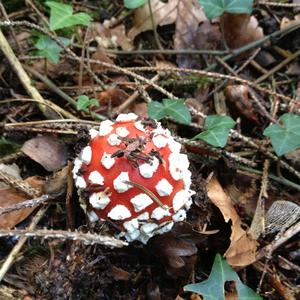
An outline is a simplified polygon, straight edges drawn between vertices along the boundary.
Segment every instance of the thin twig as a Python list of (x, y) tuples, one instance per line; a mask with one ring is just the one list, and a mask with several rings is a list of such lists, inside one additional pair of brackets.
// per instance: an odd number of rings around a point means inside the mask
[[(0, 271), (0, 282), (1, 282), (7, 272), (14, 262), (17, 257), (18, 254), (27, 240), (27, 236), (23, 236), (17, 243), (13, 248), (3, 264), (2, 265)], [(28, 230), (34, 231), (35, 228), (41, 219), (44, 215), (48, 208), (48, 206), (43, 206), (37, 213), (33, 218), (29, 226), (28, 225)], [(11, 230), (6, 230), (8, 234)], [(9, 235), (10, 234), (6, 235), (9, 236)]]
[[(5, 56), (8, 60), (11, 66), (15, 71), (24, 87), (32, 98), (37, 100), (39, 103), (38, 105), (40, 109), (45, 116), (47, 116), (46, 107), (43, 103), (45, 103), (44, 99), (36, 88), (32, 85), (31, 80), (23, 68), (19, 60), (18, 60), (10, 46), (0, 28), (0, 48)], [(7, 21), (6, 23), (12, 23)]]
[(124, 183), (125, 183), (132, 186), (137, 188), (141, 190), (146, 193), (149, 197), (157, 203), (160, 207), (168, 209), (170, 208), (168, 207), (161, 202), (156, 196), (155, 194), (145, 187), (144, 186), (134, 182), (130, 181), (124, 181)]
[(169, 67), (132, 67), (130, 68), (126, 68), (126, 70), (133, 71), (133, 72), (144, 71), (150, 72), (155, 71), (172, 72), (176, 72), (189, 73), (196, 74), (201, 76), (205, 76), (215, 78), (222, 79), (226, 79), (238, 82), (249, 86), (263, 93), (265, 93), (271, 96), (277, 97), (289, 103), (291, 102), (295, 102), (297, 101), (287, 96), (279, 94), (273, 91), (259, 86), (254, 82), (252, 82), (248, 80), (243, 79), (239, 77), (223, 74), (213, 72), (209, 72), (201, 70), (189, 69), (185, 68)]
[(80, 231), (73, 231), (75, 232), (60, 230), (51, 230), (45, 229), (35, 230), (31, 229), (19, 230), (18, 229), (10, 230), (0, 229), (0, 237), (11, 236), (19, 236), (26, 239), (29, 237), (37, 238), (37, 237), (45, 239), (52, 239), (67, 240), (82, 241), (85, 245), (98, 244), (103, 245), (109, 247), (115, 247), (120, 248), (128, 245), (128, 243), (124, 241), (109, 236), (97, 234), (78, 232)]
[(34, 188), (30, 185), (24, 181), (16, 178), (0, 170), (0, 181), (4, 181), (7, 184), (25, 193), (30, 196), (35, 198), (39, 196), (40, 195), (40, 191)]
[(46, 194), (39, 197), (29, 200), (24, 201), (16, 204), (12, 206), (6, 207), (0, 207), (0, 216), (5, 214), (10, 213), (14, 211), (26, 208), (29, 208), (40, 205), (44, 203), (48, 200), (51, 199), (49, 195), (47, 194)]
[(279, 233), (271, 243), (260, 250), (257, 255), (257, 260), (261, 259), (262, 258), (267, 255), (271, 255), (274, 251), (291, 238), (300, 232), (300, 222), (297, 222), (283, 233)]
[(291, 8), (300, 7), (300, 4), (298, 3), (285, 3), (277, 2), (273, 2), (261, 0), (257, 2), (259, 3), (258, 4), (262, 5), (278, 7)]
[(158, 49), (163, 50), (163, 48), (160, 42), (159, 37), (157, 30), (155, 21), (152, 8), (151, 1), (152, 0), (147, 0), (148, 4), (149, 11), (151, 23), (152, 23), (152, 28), (154, 35), (155, 41), (158, 48)]
[(256, 208), (253, 219), (252, 220), (250, 228), (248, 232), (251, 236), (252, 238), (256, 240), (259, 236), (265, 229), (265, 213), (264, 204), (266, 200), (268, 197), (267, 191), (268, 187), (268, 183), (269, 169), (270, 164), (269, 160), (265, 160), (263, 171), (263, 174), (261, 180), (261, 187), (260, 192), (256, 206)]
[[(21, 26), (25, 26), (43, 33), (53, 39), (60, 47), (64, 49), (66, 53), (72, 57), (72, 58), (80, 63), (81, 62), (81, 58), (76, 55), (71, 49), (65, 46), (63, 42), (59, 39), (52, 33), (45, 29), (37, 25), (27, 21), (3, 21), (5, 22), (0, 22), (0, 27)], [(107, 87), (90, 68), (85, 64), (83, 64), (84, 69), (88, 72), (88, 74), (92, 76), (96, 83), (100, 85), (103, 89), (104, 91)]]
[(300, 49), (282, 61), (280, 63), (270, 70), (265, 74), (262, 75), (262, 76), (255, 80), (255, 83), (260, 83), (262, 82), (284, 67), (290, 63), (290, 62), (294, 60), (299, 56), (300, 56)]
[[(64, 92), (58, 87), (47, 77), (41, 74), (37, 71), (31, 68), (26, 66), (25, 69), (27, 70), (33, 75), (47, 85), (49, 89), (58, 95), (65, 100), (75, 108), (77, 108), (77, 103), (74, 99)], [(104, 120), (107, 118), (106, 117), (91, 111), (90, 114), (94, 119), (100, 120)]]

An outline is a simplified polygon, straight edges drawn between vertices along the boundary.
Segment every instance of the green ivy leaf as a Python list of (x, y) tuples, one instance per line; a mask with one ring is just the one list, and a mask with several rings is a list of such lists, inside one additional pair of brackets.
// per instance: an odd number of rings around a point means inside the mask
[(268, 137), (270, 137), (272, 145), (277, 155), (280, 156), (292, 151), (300, 147), (300, 116), (294, 114), (286, 113), (278, 120), (282, 123), (282, 126), (275, 124), (269, 126), (264, 130), (263, 134)]
[(208, 19), (212, 19), (216, 17), (220, 16), (226, 12), (229, 13), (236, 14), (240, 14), (244, 13), (251, 14), (252, 10), (253, 2), (253, 0), (199, 0), (200, 3), (203, 7), (205, 14), (206, 15)]
[(98, 100), (94, 98), (90, 99), (86, 95), (82, 95), (78, 97), (76, 106), (77, 110), (82, 111), (88, 112), (90, 107), (94, 106), (98, 107), (99, 105), (99, 104)]
[(87, 26), (90, 24), (91, 18), (88, 14), (84, 13), (79, 13), (73, 14), (73, 10), (72, 6), (61, 3), (50, 1), (46, 1), (46, 5), (50, 7), (51, 11), (50, 12), (50, 30), (54, 30), (53, 31), (67, 27), (69, 27), (75, 25), (82, 25)]
[[(58, 46), (56, 42), (51, 39), (50, 37), (42, 35), (39, 38), (35, 45), (35, 46), (38, 50), (36, 55), (42, 56), (48, 59), (52, 62), (56, 64), (58, 63), (59, 59), (59, 55), (63, 49), (59, 46)], [(66, 38), (59, 38), (62, 43), (67, 46), (70, 42), (70, 40)]]
[(235, 126), (235, 122), (231, 117), (218, 115), (209, 115), (205, 120), (204, 128), (205, 130), (193, 138), (193, 140), (195, 139), (199, 139), (204, 141), (211, 145), (215, 146), (216, 147), (223, 147), (226, 145), (229, 133), (231, 129)]
[(155, 101), (150, 102), (148, 106), (148, 113), (149, 117), (155, 119), (159, 120), (165, 117), (171, 117), (175, 119), (177, 121), (183, 124), (189, 124), (191, 121), (191, 115), (189, 111), (185, 105), (183, 99), (178, 100), (170, 99), (163, 99), (162, 103)]
[(135, 9), (145, 4), (147, 0), (124, 0), (124, 6), (129, 9)]
[(210, 275), (208, 279), (200, 283), (186, 285), (184, 288), (184, 291), (193, 292), (202, 295), (204, 300), (218, 300), (225, 299), (225, 291), (224, 286), (225, 282), (230, 281), (235, 281), (239, 300), (262, 300), (262, 298), (258, 295), (251, 289), (244, 285), (237, 274), (218, 253), (215, 258), (213, 266)]

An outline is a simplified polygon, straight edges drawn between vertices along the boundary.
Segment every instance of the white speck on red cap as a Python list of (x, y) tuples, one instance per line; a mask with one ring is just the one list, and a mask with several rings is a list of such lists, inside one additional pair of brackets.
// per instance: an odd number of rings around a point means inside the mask
[(129, 135), (130, 132), (128, 131), (126, 127), (118, 127), (116, 130), (117, 135), (121, 137), (125, 137)]
[(165, 147), (168, 143), (168, 138), (160, 134), (159, 135), (155, 135), (152, 140), (154, 144), (157, 148), (161, 148)]
[(110, 202), (111, 201), (108, 195), (104, 192), (96, 192), (98, 193), (94, 193), (89, 197), (89, 201), (93, 208), (94, 207), (96, 209), (104, 209)]
[(173, 190), (173, 186), (164, 178), (162, 179), (161, 179), (155, 187), (157, 192), (161, 197), (165, 196), (169, 196), (172, 192)]
[(121, 144), (121, 140), (119, 139), (117, 134), (110, 134), (107, 140), (110, 145), (113, 146), (117, 146)]
[(143, 225), (142, 225), (140, 229), (142, 233), (149, 234), (153, 232), (157, 227), (158, 227), (160, 226), (154, 223), (148, 223)]
[(155, 208), (152, 213), (151, 216), (152, 219), (160, 220), (166, 216), (170, 216), (171, 215), (168, 209), (165, 209), (159, 206), (160, 207)]
[(89, 132), (91, 139), (95, 138), (99, 133), (99, 131), (93, 128), (89, 130)]
[(91, 223), (98, 221), (99, 219), (98, 215), (93, 211), (88, 211), (87, 214), (88, 218)]
[(158, 234), (162, 234), (170, 231), (172, 228), (174, 224), (174, 222), (172, 221), (168, 221), (160, 225), (159, 229), (157, 229), (155, 233)]
[(136, 120), (139, 117), (135, 114), (133, 113), (129, 113), (127, 114), (119, 114), (116, 119), (117, 122), (127, 122)]
[(112, 210), (108, 213), (108, 217), (114, 220), (123, 220), (131, 217), (131, 214), (129, 210), (126, 206), (122, 205), (116, 205), (115, 207), (111, 209)]
[(177, 222), (182, 221), (186, 219), (186, 211), (184, 209), (180, 209), (175, 215), (172, 216), (174, 217), (172, 217), (175, 222)]
[(173, 179), (178, 181), (179, 180), (183, 178), (183, 176), (184, 172), (188, 169), (189, 165), (189, 163), (187, 155), (180, 153), (171, 153), (169, 157), (169, 170)]
[(81, 176), (77, 176), (76, 180), (75, 178), (75, 183), (76, 187), (81, 189), (85, 189), (87, 186), (85, 179)]
[(185, 190), (189, 190), (192, 182), (191, 179), (192, 174), (190, 170), (188, 170), (188, 169), (184, 171), (183, 176), (184, 186)]
[(141, 214), (136, 218), (141, 221), (145, 221), (149, 219), (149, 213), (147, 212), (145, 212)]
[(130, 201), (133, 205), (135, 210), (135, 212), (139, 212), (147, 207), (153, 203), (153, 201), (147, 194), (143, 193), (141, 193), (132, 198)]
[(88, 178), (91, 183), (97, 185), (104, 185), (104, 178), (98, 171), (95, 171), (91, 172)]
[(155, 157), (153, 157), (152, 161), (149, 163), (145, 163), (140, 165), (139, 167), (139, 171), (142, 177), (143, 176), (145, 178), (151, 178), (153, 175), (157, 170), (159, 166), (159, 160)]
[(137, 229), (131, 232), (126, 234), (125, 237), (128, 242), (135, 241), (133, 240), (138, 240), (138, 238), (140, 235), (140, 231)]
[(79, 176), (77, 174), (81, 167), (82, 166), (82, 162), (80, 158), (75, 158), (74, 162), (74, 166), (72, 171), (74, 179), (75, 179)]
[(145, 128), (142, 123), (141, 121), (136, 121), (134, 124), (135, 128), (143, 132), (145, 132)]
[(152, 131), (154, 135), (162, 135), (167, 137), (167, 138), (171, 137), (171, 133), (168, 129), (162, 128), (161, 123), (159, 122), (157, 122), (157, 128)]
[(113, 122), (109, 120), (105, 120), (100, 123), (99, 132), (99, 136), (105, 136), (109, 134), (113, 129), (112, 125), (114, 125), (114, 123)]
[(121, 172), (117, 178), (115, 178), (114, 182), (113, 180), (113, 184), (115, 189), (118, 193), (122, 193), (125, 192), (131, 188), (132, 188), (132, 186), (125, 183), (125, 181), (130, 181), (128, 172)]
[(176, 193), (173, 199), (173, 210), (176, 212), (180, 210), (185, 204), (188, 201), (189, 197), (189, 196), (188, 192), (184, 190), (180, 190), (180, 191)]
[(168, 141), (168, 144), (170, 149), (172, 153), (179, 153), (181, 150), (181, 144), (176, 141), (172, 138), (171, 137)]
[(115, 159), (111, 157), (111, 154), (107, 154), (105, 151), (101, 159), (102, 166), (103, 165), (106, 169), (110, 169), (115, 163)]
[(132, 219), (132, 220), (124, 222), (123, 225), (125, 229), (126, 229), (128, 233), (130, 233), (134, 231), (139, 228), (139, 223), (137, 219)]
[(87, 165), (90, 164), (92, 156), (92, 150), (90, 146), (85, 146), (87, 147), (84, 147), (80, 155), (80, 158), (83, 163)]

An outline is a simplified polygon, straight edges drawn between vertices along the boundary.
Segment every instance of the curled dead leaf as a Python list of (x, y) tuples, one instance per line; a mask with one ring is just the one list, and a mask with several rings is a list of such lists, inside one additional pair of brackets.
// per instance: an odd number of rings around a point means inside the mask
[(227, 86), (224, 92), (227, 101), (229, 101), (238, 111), (238, 113), (243, 115), (247, 118), (253, 121), (259, 125), (259, 121), (256, 115), (256, 113), (253, 107), (252, 103), (249, 98), (249, 87), (244, 85), (230, 85), (228, 86)]
[(62, 168), (67, 162), (67, 150), (65, 146), (53, 137), (47, 136), (43, 136), (41, 137), (37, 137), (29, 140), (25, 142), (21, 149), (22, 152), (41, 165), (48, 171), (54, 171)]
[(300, 20), (300, 14), (296, 15), (295, 15), (293, 20), (291, 20), (288, 18), (287, 17), (283, 17), (280, 23), (280, 28), (281, 30), (298, 23)]
[[(8, 213), (0, 216), (0, 229), (10, 229), (14, 227), (19, 223), (26, 219), (34, 210), (36, 207), (30, 208), (25, 208)], [(3, 208), (9, 207), (29, 199), (30, 197), (24, 193), (12, 188), (5, 188), (0, 190), (0, 207)], [(25, 182), (30, 185), (37, 190), (41, 190), (43, 182), (39, 177), (34, 176), (26, 179)]]
[(52, 196), (58, 196), (64, 193), (65, 193), (67, 185), (67, 180), (69, 169), (69, 167), (67, 166), (60, 171), (54, 174), (54, 176), (47, 180), (43, 186), (43, 192)]
[(117, 106), (123, 103), (129, 96), (126, 92), (118, 88), (110, 87), (108, 87), (105, 91), (101, 92), (97, 95), (97, 98), (101, 104), (109, 104), (113, 106)]
[[(226, 13), (222, 15), (221, 22), (223, 22), (224, 33), (225, 39), (227, 44), (230, 49), (234, 49), (239, 48), (260, 39), (264, 36), (262, 28), (260, 27), (256, 18), (247, 14), (232, 14)], [(244, 53), (238, 58), (243, 58), (247, 57), (253, 53), (255, 49)]]
[[(177, 10), (178, 12), (175, 23), (176, 25), (176, 29), (174, 39), (174, 49), (190, 49), (195, 48), (196, 40), (198, 40), (199, 30), (199, 24), (207, 19), (201, 6), (198, 0), (182, 0), (178, 2)], [(199, 63), (199, 58), (194, 56), (188, 55), (177, 55), (177, 62), (180, 67), (186, 67), (191, 68), (197, 66)]]
[(227, 222), (232, 221), (231, 230), (232, 230), (230, 238), (231, 243), (225, 254), (226, 259), (229, 264), (233, 266), (245, 266), (250, 264), (255, 261), (255, 257), (257, 246), (257, 242), (250, 237), (247, 233), (242, 227), (242, 222), (233, 205), (231, 200), (215, 177), (211, 177), (213, 178), (208, 182), (207, 187), (207, 191), (209, 199), (219, 208), (226, 223)]
[[(160, 25), (161, 26), (171, 24), (175, 22), (177, 15), (177, 8), (179, 0), (170, 0), (166, 3), (159, 0), (152, 0), (151, 3), (153, 19), (156, 26)], [(149, 7), (147, 2), (145, 5), (134, 10), (134, 19), (133, 21), (134, 25), (128, 33), (128, 37), (132, 40), (139, 34), (142, 32), (153, 29)]]
[(110, 28), (110, 25), (116, 20), (106, 20), (103, 24), (94, 22), (90, 25), (89, 31), (87, 35), (87, 39), (90, 43), (95, 40), (98, 44), (100, 48), (104, 48), (104, 49), (121, 47), (123, 51), (124, 49), (129, 51), (133, 49), (133, 45), (131, 40), (127, 36), (125, 30), (125, 25), (123, 24)]

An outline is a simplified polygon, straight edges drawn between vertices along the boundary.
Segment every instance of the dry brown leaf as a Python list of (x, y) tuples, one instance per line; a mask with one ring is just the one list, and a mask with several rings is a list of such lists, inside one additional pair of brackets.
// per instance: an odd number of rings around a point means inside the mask
[[(36, 207), (26, 208), (22, 209), (9, 213), (0, 216), (0, 229), (10, 229), (14, 227), (19, 223), (26, 219), (32, 212)], [(11, 188), (6, 188), (4, 189), (0, 189), (0, 207), (4, 208), (9, 207), (29, 199), (29, 196), (15, 189)], [(26, 183), (39, 190), (41, 190), (43, 183), (44, 182), (34, 175), (34, 177), (30, 177), (25, 180)]]
[(213, 177), (207, 185), (208, 196), (213, 203), (219, 208), (226, 223), (227, 222), (232, 221), (231, 230), (232, 230), (230, 238), (231, 243), (225, 254), (226, 259), (229, 264), (233, 266), (245, 266), (250, 264), (255, 261), (255, 255), (257, 246), (257, 242), (253, 240), (248, 236), (246, 231), (242, 228), (242, 224), (241, 220), (234, 207), (231, 200), (215, 177)]
[(97, 98), (102, 106), (104, 104), (109, 104), (113, 106), (114, 107), (119, 105), (123, 103), (129, 96), (126, 92), (118, 88), (110, 87), (105, 90), (106, 91), (100, 92), (97, 96)]
[(288, 18), (287, 17), (283, 17), (280, 24), (280, 28), (281, 30), (293, 25), (300, 21), (300, 14), (296, 15), (295, 15), (293, 20), (291, 20)]
[(243, 115), (247, 118), (253, 121), (258, 124), (260, 123), (256, 115), (256, 113), (252, 105), (252, 103), (249, 99), (249, 87), (244, 85), (230, 85), (225, 88), (224, 94), (227, 100), (232, 103), (232, 104), (238, 111), (239, 115)]
[[(225, 39), (227, 44), (230, 49), (235, 49), (246, 45), (257, 40), (262, 38), (264, 36), (262, 28), (258, 26), (258, 22), (256, 18), (247, 14), (232, 14), (226, 13), (221, 17), (221, 22), (223, 22), (224, 32)], [(249, 56), (254, 50), (242, 54), (239, 58)]]
[(49, 178), (45, 183), (43, 187), (43, 192), (44, 194), (48, 194), (53, 196), (57, 196), (61, 195), (66, 192), (67, 184), (67, 178), (69, 174), (69, 167), (67, 166), (61, 170), (54, 174), (53, 177)]
[(133, 112), (139, 116), (141, 118), (146, 118), (150, 117), (148, 115), (148, 107), (147, 103), (143, 102), (141, 103), (135, 103), (133, 108)]
[(111, 23), (115, 20), (106, 20), (104, 24), (98, 23), (93, 23), (90, 28), (87, 38), (89, 42), (96, 40), (100, 47), (105, 49), (121, 47), (123, 51), (124, 49), (129, 51), (133, 49), (133, 44), (131, 40), (127, 36), (125, 30), (125, 25), (121, 24), (112, 28), (109, 28)]
[[(156, 26), (160, 25), (161, 26), (171, 24), (175, 22), (177, 17), (178, 13), (177, 7), (180, 0), (170, 0), (166, 3), (159, 0), (151, 0), (151, 4), (153, 15), (154, 22)], [(144, 5), (134, 10), (134, 18), (133, 22), (134, 24), (133, 28), (129, 31), (128, 36), (132, 41), (135, 37), (142, 32), (153, 29), (149, 7), (147, 3)]]
[[(114, 64), (113, 60), (109, 57), (108, 57), (106, 53), (99, 49), (91, 56), (91, 59), (95, 60), (99, 60), (99, 61), (107, 63)], [(108, 69), (108, 68), (95, 63), (91, 63), (91, 69), (95, 72), (100, 72)]]
[(41, 137), (37, 137), (29, 140), (25, 142), (21, 149), (21, 151), (32, 159), (40, 164), (48, 171), (54, 171), (62, 168), (67, 162), (67, 150), (65, 146), (53, 137), (47, 136), (43, 136)]
[[(198, 0), (179, 0), (177, 10), (178, 12), (176, 20), (176, 29), (174, 39), (174, 49), (191, 49), (196, 48), (196, 41), (199, 40), (199, 24), (207, 19), (204, 13), (203, 9), (200, 5)], [(178, 55), (177, 60), (178, 66), (182, 67), (191, 68), (200, 67), (200, 62), (198, 57), (193, 55)]]

